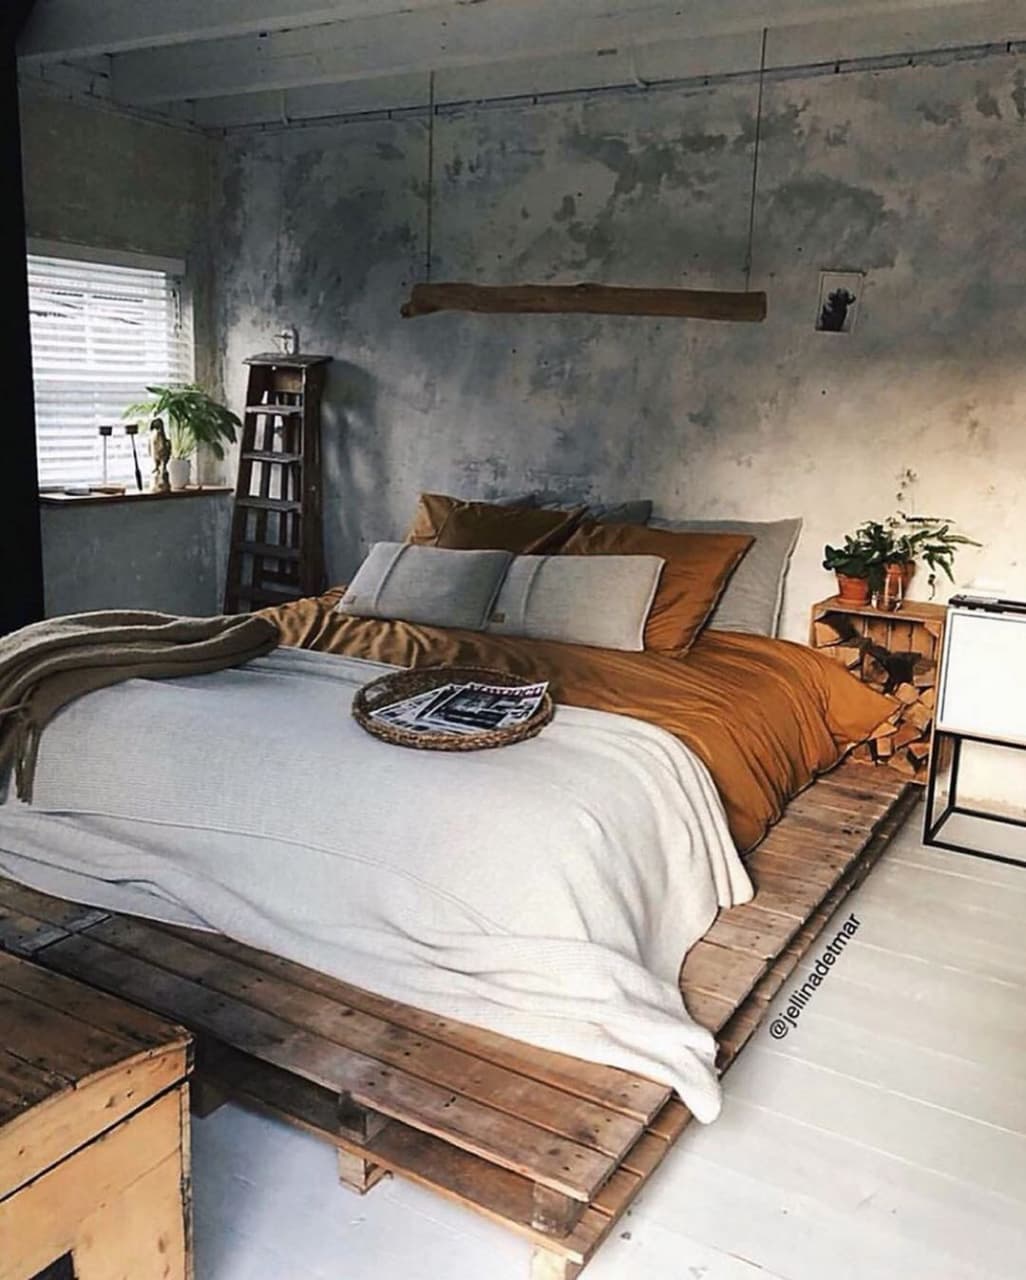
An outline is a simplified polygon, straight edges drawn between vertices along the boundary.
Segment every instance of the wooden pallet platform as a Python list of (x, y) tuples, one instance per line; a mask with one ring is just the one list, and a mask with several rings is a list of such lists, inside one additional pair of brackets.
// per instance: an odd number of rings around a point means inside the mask
[[(691, 1118), (665, 1086), (620, 1070), (579, 1061), (391, 1001), (218, 935), (169, 928), (48, 897), (0, 880), (0, 946), (186, 1025), (197, 1037), (198, 1104), (209, 1107), (227, 1096), (286, 1119), (332, 1142), (338, 1148), (340, 1177), (348, 1187), (365, 1192), (387, 1172), (397, 1173), (474, 1208), (534, 1241), (533, 1280), (572, 1280), (596, 1251)], [(747, 861), (758, 891), (754, 902), (723, 912), (683, 965), (680, 984), (689, 1011), (719, 1036), (721, 1069), (729, 1067), (839, 902), (869, 870), (919, 797), (919, 790), (897, 777), (844, 764), (806, 790)]]

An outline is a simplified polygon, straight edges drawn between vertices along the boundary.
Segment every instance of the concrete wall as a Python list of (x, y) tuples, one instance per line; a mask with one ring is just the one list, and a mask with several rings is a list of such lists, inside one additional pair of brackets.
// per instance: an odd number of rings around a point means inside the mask
[[(99, 105), (89, 106), (29, 90), (22, 95), (22, 126), (28, 236), (90, 246), (185, 258), (192, 297), (199, 380), (216, 387), (209, 249), (214, 141), (195, 131), (169, 127), (125, 115)], [(218, 611), (220, 598), (219, 567), (223, 560), (226, 500), (212, 496), (193, 500), (42, 509), (42, 523), (46, 600), (48, 613), (117, 606), (145, 607), (202, 614)]]
[[(784, 634), (804, 637), (808, 605), (832, 590), (820, 563), (822, 545), (862, 519), (892, 511), (900, 472), (918, 474), (908, 506), (954, 517), (986, 546), (959, 561), (962, 578), (981, 572), (1023, 589), (1016, 511), (1026, 462), (1023, 280), (1026, 276), (1026, 191), (1020, 170), (1026, 125), (1026, 67), (1010, 56), (967, 63), (766, 83), (762, 115), (752, 283), (769, 291), (770, 317), (763, 326), (595, 317), (436, 317), (401, 322), (397, 310), (411, 282), (424, 276), (427, 140), (424, 120), (339, 123), (229, 136), (222, 154), (218, 318), (225, 381), (235, 404), (242, 398), (242, 356), (263, 348), (283, 322), (299, 326), (304, 348), (334, 355), (326, 419), (328, 552), (333, 578), (349, 573), (369, 540), (402, 532), (421, 487), (485, 496), (538, 485), (605, 498), (653, 495), (663, 515), (805, 516), (788, 592)], [(433, 278), (744, 287), (758, 86), (737, 83), (693, 92), (662, 92), (440, 115), (435, 127)], [(848, 337), (814, 332), (819, 269), (865, 270), (868, 281), (857, 331)]]
[(202, 616), (219, 612), (230, 517), (230, 495), (214, 494), (181, 499), (147, 501), (143, 504), (118, 503), (77, 506), (43, 506), (42, 515), (45, 573), (45, 608), (48, 616), (110, 608), (151, 609), (170, 613)]

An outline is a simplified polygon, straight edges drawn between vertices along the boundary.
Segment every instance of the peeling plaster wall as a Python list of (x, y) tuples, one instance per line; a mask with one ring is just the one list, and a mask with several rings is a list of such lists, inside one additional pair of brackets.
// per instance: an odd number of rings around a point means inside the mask
[[(218, 370), (212, 338), (213, 311), (209, 254), (214, 141), (198, 133), (156, 124), (100, 107), (87, 106), (31, 90), (23, 93), (22, 122), (28, 236), (90, 246), (185, 258), (192, 295), (198, 378), (215, 387)], [(220, 569), (227, 532), (227, 498), (214, 497), (140, 505), (44, 507), (41, 514), (47, 613), (51, 614), (114, 606), (151, 608), (202, 614), (218, 611), (220, 604)]]
[[(223, 151), (219, 315), (225, 381), (235, 404), (243, 394), (242, 357), (263, 348), (282, 322), (299, 326), (304, 349), (333, 354), (326, 421), (328, 559), (332, 578), (345, 578), (371, 540), (402, 533), (420, 488), (486, 496), (542, 486), (604, 498), (654, 495), (661, 515), (778, 517), (800, 513), (807, 523), (790, 574), (783, 634), (804, 639), (808, 605), (832, 590), (820, 563), (822, 545), (862, 519), (892, 511), (901, 470), (918, 473), (908, 507), (951, 516), (987, 545), (958, 561), (962, 581), (982, 573), (1024, 590), (1017, 511), (1025, 462), (1026, 196), (1021, 163), (1026, 135), (1026, 70), (1013, 56), (976, 62), (766, 83), (762, 116), (751, 284), (769, 290), (769, 320), (762, 326), (594, 317), (397, 317), (404, 292), (424, 274), (427, 127), (424, 119), (332, 124), (229, 136)], [(758, 86), (737, 83), (694, 92), (660, 92), (438, 115), (435, 127), (433, 278), (489, 282), (590, 280), (630, 284), (744, 287)], [(813, 331), (821, 268), (868, 272), (858, 328), (848, 337)]]
[(212, 495), (148, 502), (144, 511), (129, 503), (98, 504), (88, 508), (43, 506), (46, 616), (113, 608), (149, 609), (167, 613), (204, 616), (220, 612), (223, 575), (231, 509), (226, 495)]

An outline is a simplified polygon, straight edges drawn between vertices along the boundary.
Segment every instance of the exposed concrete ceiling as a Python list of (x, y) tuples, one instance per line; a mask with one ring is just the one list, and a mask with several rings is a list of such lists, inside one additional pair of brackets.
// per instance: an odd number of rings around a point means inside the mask
[(767, 70), (1026, 39), (1025, 0), (456, 0), (150, 0), (38, 0), (18, 47), (24, 72), (59, 83), (85, 79), (93, 91), (129, 107), (161, 110), (211, 128), (424, 106), (431, 91), (437, 104), (755, 71), (764, 57)]

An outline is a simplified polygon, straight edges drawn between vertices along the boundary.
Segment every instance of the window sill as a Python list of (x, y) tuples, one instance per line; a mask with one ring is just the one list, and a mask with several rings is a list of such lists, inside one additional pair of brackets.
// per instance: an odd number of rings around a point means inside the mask
[(143, 503), (231, 494), (234, 490), (228, 486), (210, 485), (208, 486), (190, 486), (184, 489), (163, 492), (127, 490), (117, 494), (94, 492), (86, 494), (70, 494), (62, 492), (47, 492), (39, 494), (40, 506), (69, 506), (126, 503)]

